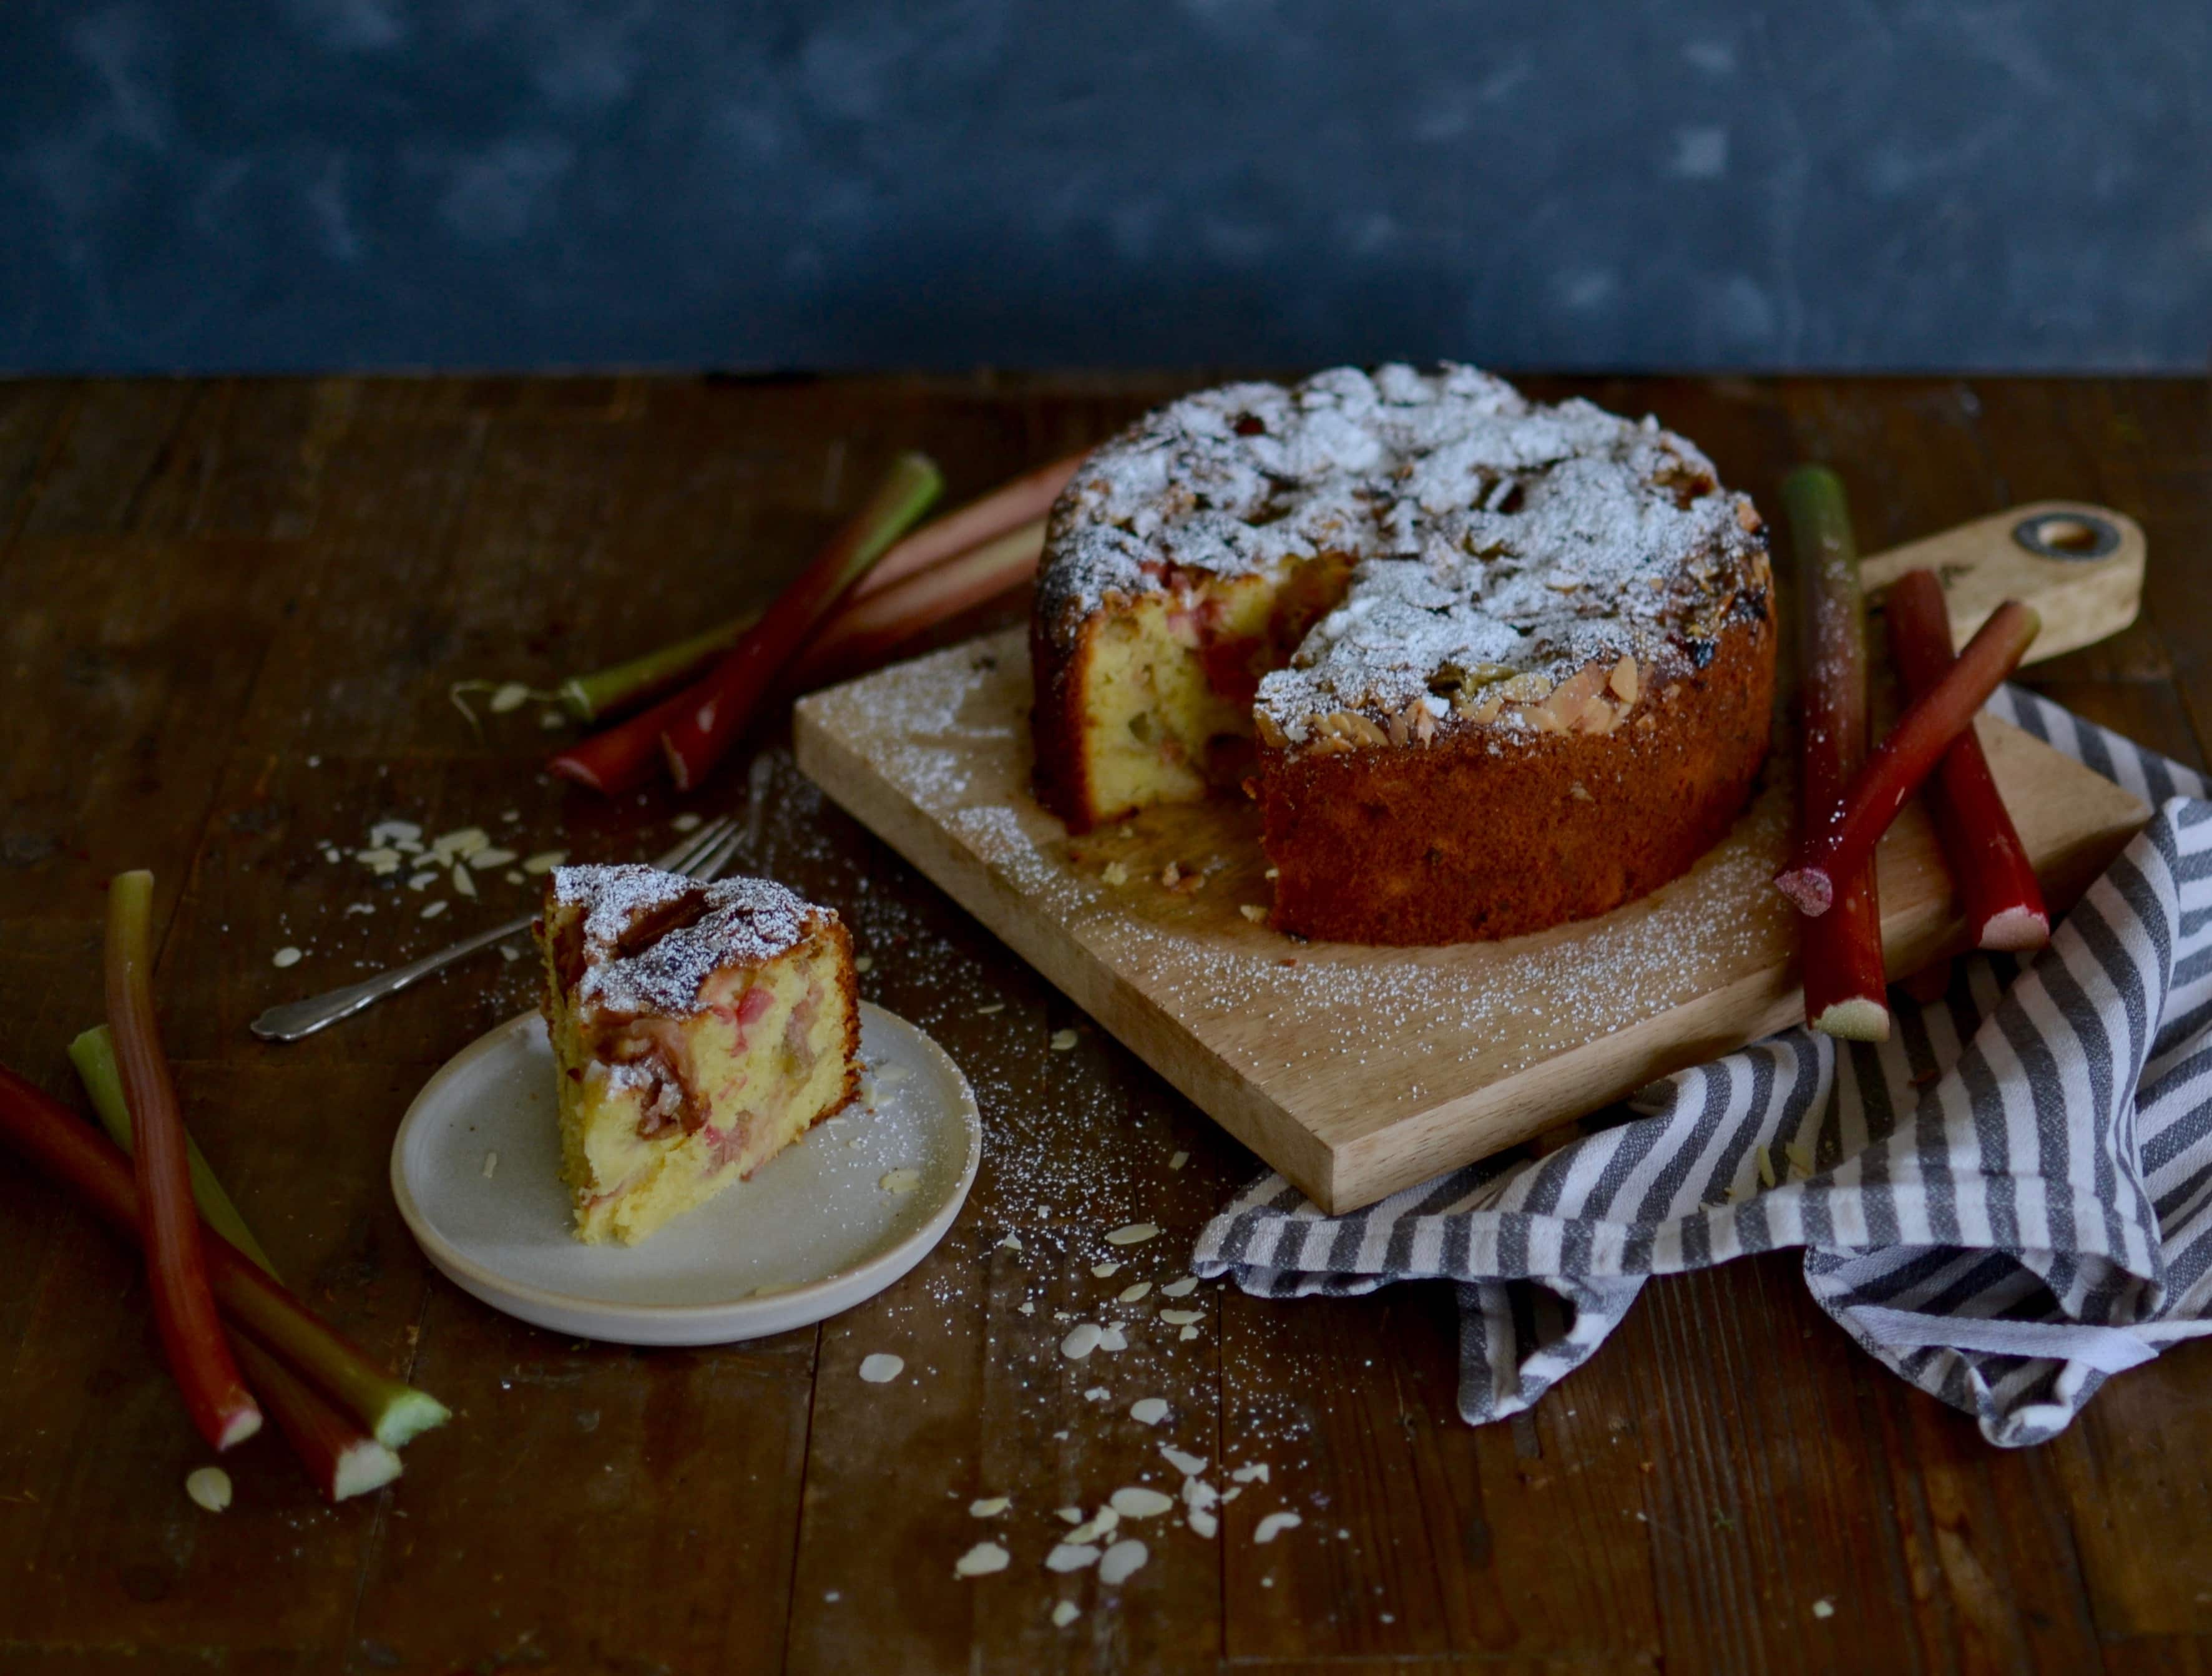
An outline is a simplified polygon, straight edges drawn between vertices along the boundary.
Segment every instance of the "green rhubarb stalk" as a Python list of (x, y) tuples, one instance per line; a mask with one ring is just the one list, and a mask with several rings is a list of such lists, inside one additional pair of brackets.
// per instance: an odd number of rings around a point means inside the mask
[[(133, 1132), (108, 1026), (103, 1023), (82, 1032), (69, 1044), (68, 1052), (105, 1130), (126, 1153), (134, 1151)], [(242, 1218), (193, 1139), (187, 1133), (185, 1141), (192, 1194), (203, 1217), (210, 1226), (273, 1277), (276, 1268)]]
[(688, 639), (591, 673), (565, 679), (556, 689), (560, 703), (574, 720), (587, 724), (635, 706), (700, 672), (719, 654), (731, 648), (758, 620), (763, 608), (756, 607)]
[[(204, 1241), (204, 1261), (216, 1299), (227, 1315), (353, 1416), (385, 1447), (396, 1449), (451, 1415), (436, 1400), (386, 1374), (268, 1273), (221, 1236)], [(143, 1242), (146, 1236), (131, 1161), (114, 1143), (33, 1085), (0, 1066), (0, 1139), (70, 1186), (117, 1230)]]

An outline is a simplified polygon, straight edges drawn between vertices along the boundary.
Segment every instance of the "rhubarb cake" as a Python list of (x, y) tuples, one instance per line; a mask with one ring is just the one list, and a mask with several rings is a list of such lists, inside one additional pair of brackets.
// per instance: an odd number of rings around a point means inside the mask
[(1310, 938), (1420, 945), (1510, 936), (1605, 912), (1680, 874), (1726, 830), (1746, 802), (1770, 741), (1776, 636), (1762, 519), (1687, 440), (1579, 400), (1541, 405), (1477, 368), (1334, 368), (1294, 386), (1244, 382), (1200, 392), (1158, 410), (1092, 453), (1054, 507), (1031, 627), (1039, 798), (1078, 832), (1149, 806), (1241, 787), (1260, 803), (1278, 929)]
[(537, 933), (547, 972), (543, 1006), (557, 1066), (562, 1178), (572, 1195), (576, 1236), (587, 1242), (635, 1242), (746, 1176), (854, 1097), (857, 1088), (858, 1002), (849, 934), (836, 914), (767, 879), (734, 878), (708, 884), (638, 865), (560, 867), (550, 875)]

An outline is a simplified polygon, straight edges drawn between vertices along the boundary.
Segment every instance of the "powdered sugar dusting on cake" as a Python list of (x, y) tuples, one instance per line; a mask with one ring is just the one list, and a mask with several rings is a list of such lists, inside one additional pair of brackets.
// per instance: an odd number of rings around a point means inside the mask
[(1719, 489), (1712, 465), (1686, 439), (1575, 399), (1552, 406), (1531, 403), (1501, 379), (1449, 363), (1426, 373), (1403, 365), (1329, 370), (1295, 386), (1241, 383), (1198, 393), (1158, 410), (1091, 454), (1056, 507), (1037, 606), (1048, 630), (1066, 640), (1102, 603), (1175, 587), (1178, 573), (1275, 574), (1326, 551), (1357, 561), (1346, 603), (1316, 626), (1288, 668), (1263, 679), (1256, 707), (1295, 741), (1313, 716), (1348, 710), (1384, 720), (1428, 693), (1443, 666), (1561, 677), (1579, 666), (1626, 654), (1662, 669), (1697, 659), (1695, 642), (1741, 588), (1764, 585), (1764, 543), (1747, 502)]
[[(641, 865), (562, 866), (551, 874), (548, 890), (552, 903), (581, 908), (585, 970), (577, 987), (580, 1001), (619, 1012), (681, 1012), (696, 1005), (701, 987), (714, 972), (733, 966), (752, 966), (779, 957), (836, 918), (831, 910), (810, 904), (787, 888), (767, 878), (734, 877), (707, 884)], [(703, 903), (699, 913), (633, 953), (623, 954), (620, 946), (635, 928), (662, 912), (695, 900)]]

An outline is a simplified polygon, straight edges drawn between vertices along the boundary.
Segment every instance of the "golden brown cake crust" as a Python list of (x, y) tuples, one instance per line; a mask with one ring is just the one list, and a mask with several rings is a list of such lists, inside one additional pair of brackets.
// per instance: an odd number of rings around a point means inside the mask
[(860, 1051), (861, 1030), (858, 1005), (857, 976), (850, 932), (841, 917), (832, 920), (816, 934), (836, 947), (839, 990), (838, 999), (846, 1023), (844, 1044), (845, 1074), (842, 1097), (824, 1108), (813, 1121), (817, 1123), (842, 1111), (853, 1103), (860, 1093)]
[(1607, 912), (1679, 876), (1725, 833), (1744, 805), (1767, 750), (1772, 713), (1774, 627), (1770, 609), (1740, 617), (1723, 632), (1710, 664), (1649, 698), (1638, 721), (1603, 734), (1549, 732), (1493, 755), (1481, 732), (1465, 732), (1426, 748), (1298, 755), (1267, 751), (1258, 781), (1266, 851), (1279, 873), (1273, 923), (1281, 930), (1318, 939), (1416, 946), (1515, 936)]

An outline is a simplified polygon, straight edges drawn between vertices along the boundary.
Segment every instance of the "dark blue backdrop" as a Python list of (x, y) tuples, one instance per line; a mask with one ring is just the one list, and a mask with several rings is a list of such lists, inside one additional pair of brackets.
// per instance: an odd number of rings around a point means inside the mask
[(1448, 355), (1520, 367), (2203, 368), (2212, 335), (2212, 4), (2157, 0), (2109, 7), (1975, 0), (1513, 5), (1421, 0), (280, 0), (13, 3), (0, 21), (0, 367), (39, 369), (289, 369), (371, 366), (1288, 364)]

